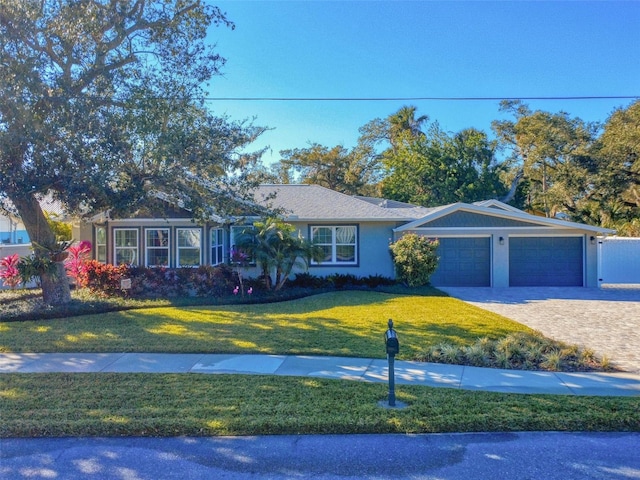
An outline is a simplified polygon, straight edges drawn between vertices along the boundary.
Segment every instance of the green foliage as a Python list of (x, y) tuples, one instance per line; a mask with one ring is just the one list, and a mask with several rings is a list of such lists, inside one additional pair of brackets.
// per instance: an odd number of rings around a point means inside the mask
[(326, 277), (327, 282), (333, 287), (337, 289), (342, 289), (348, 286), (353, 286), (361, 284), (361, 283), (358, 277), (352, 274), (333, 274)]
[(49, 258), (42, 256), (31, 255), (26, 257), (21, 258), (17, 266), (20, 277), (25, 284), (32, 280), (40, 281), (42, 274), (55, 274), (56, 270), (56, 263)]
[(429, 238), (415, 234), (408, 234), (390, 245), (390, 248), (394, 263), (398, 280), (405, 283), (411, 287), (426, 285), (428, 284), (431, 276), (438, 266), (438, 259), (436, 252), (439, 242)]
[(246, 254), (255, 261), (261, 270), (267, 290), (280, 290), (286, 283), (294, 267), (307, 268), (311, 260), (319, 261), (325, 256), (321, 248), (314, 245), (302, 237), (301, 233), (295, 234), (295, 227), (277, 218), (268, 217), (263, 220), (254, 223), (253, 227), (245, 229), (236, 240), (236, 247)]
[[(205, 2), (193, 0), (174, 0), (93, 2), (69, 0), (18, 1), (0, 0), (0, 196), (0, 200), (9, 199), (18, 212), (32, 241), (48, 247), (56, 243), (55, 233), (47, 223), (37, 199), (47, 195), (63, 204), (69, 213), (91, 214), (108, 210), (113, 217), (121, 217), (137, 210), (160, 191), (165, 197), (190, 209), (196, 218), (208, 217), (214, 204), (219, 213), (235, 210), (248, 185), (247, 173), (258, 160), (261, 152), (245, 153), (245, 148), (265, 129), (215, 116), (203, 105), (204, 85), (219, 72), (225, 61), (207, 40), (209, 26), (233, 26), (220, 9)], [(64, 277), (55, 282), (45, 274), (42, 293), (50, 304), (70, 301), (69, 288)]]
[(53, 216), (45, 212), (45, 214), (48, 223), (56, 238), (57, 242), (66, 241), (72, 241), (72, 229), (71, 224), (58, 220)]
[(422, 361), (438, 363), (449, 363), (483, 367), (519, 370), (574, 371), (605, 371), (612, 370), (611, 365), (604, 359), (597, 358), (593, 351), (574, 345), (570, 345), (547, 338), (536, 332), (515, 332), (498, 339), (481, 338), (471, 345), (458, 345), (444, 342), (426, 347), (418, 354), (417, 358)]
[(234, 287), (235, 283), (234, 273), (230, 267), (225, 265), (215, 266), (208, 266), (202, 265), (192, 272), (191, 280), (193, 287), (193, 292), (196, 296), (205, 297), (227, 297)]
[(575, 209), (576, 203), (585, 192), (585, 186), (589, 184), (587, 171), (582, 165), (595, 139), (596, 126), (585, 122), (578, 118), (571, 118), (566, 112), (552, 113), (541, 111), (532, 111), (521, 102), (502, 102), (502, 110), (511, 112), (516, 120), (493, 121), (493, 128), (501, 142), (510, 152), (509, 163), (513, 168), (521, 173), (520, 179), (527, 182), (527, 195), (522, 197), (525, 203), (519, 206), (528, 210), (541, 213), (548, 217), (554, 217), (557, 212)]
[(488, 140), (486, 134), (474, 129), (466, 129), (452, 136), (441, 130), (437, 124), (433, 124), (426, 133), (416, 137), (407, 133), (397, 139), (394, 148), (384, 152), (383, 160), (387, 174), (382, 182), (381, 190), (384, 197), (425, 206), (436, 206), (458, 202), (472, 202), (500, 196), (505, 193), (506, 189), (500, 178), (502, 170), (495, 157), (496, 144)]
[(275, 168), (277, 181), (284, 183), (296, 183), (317, 184), (336, 191), (351, 195), (369, 195), (375, 192), (374, 186), (379, 180), (380, 171), (378, 158), (371, 148), (361, 144), (350, 150), (340, 145), (330, 148), (317, 144), (312, 144), (309, 148), (285, 150), (279, 152), (282, 158)]
[[(154, 268), (135, 266), (104, 264), (94, 260), (86, 263), (79, 276), (78, 287), (87, 288), (92, 294), (105, 297), (120, 296), (142, 299), (181, 298), (198, 297), (217, 298), (228, 297), (232, 294), (236, 281), (234, 273), (230, 267), (225, 265), (215, 266), (201, 266), (197, 268)], [(124, 278), (131, 280), (131, 288), (126, 290), (121, 289), (121, 282)], [(249, 281), (248, 287), (253, 287), (255, 282)]]
[(618, 109), (612, 113), (604, 125), (602, 134), (594, 145), (592, 157), (585, 166), (590, 175), (590, 195), (581, 203), (582, 209), (578, 212), (593, 223), (616, 229), (619, 235), (628, 236), (640, 236), (640, 99), (627, 107)]
[(109, 264), (104, 264), (94, 260), (90, 260), (86, 264), (78, 279), (79, 286), (86, 287), (92, 292), (107, 296), (120, 295), (124, 293), (121, 287), (121, 280), (127, 277), (129, 270), (128, 265), (121, 265), (117, 266)]

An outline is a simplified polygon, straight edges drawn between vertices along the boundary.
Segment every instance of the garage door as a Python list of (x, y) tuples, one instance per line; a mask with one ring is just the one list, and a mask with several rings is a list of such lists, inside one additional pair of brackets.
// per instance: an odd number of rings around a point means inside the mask
[(490, 273), (490, 238), (441, 238), (437, 253), (440, 258), (438, 267), (431, 278), (431, 283), (436, 286), (490, 286), (491, 282)]
[(509, 272), (510, 286), (583, 286), (583, 237), (514, 237), (509, 239)]

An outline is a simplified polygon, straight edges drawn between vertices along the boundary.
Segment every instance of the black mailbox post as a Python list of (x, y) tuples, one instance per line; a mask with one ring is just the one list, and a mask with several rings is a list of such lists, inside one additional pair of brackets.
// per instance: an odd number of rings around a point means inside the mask
[(385, 333), (385, 344), (389, 367), (389, 382), (388, 405), (391, 407), (395, 407), (396, 403), (395, 398), (395, 378), (394, 365), (395, 355), (399, 353), (399, 342), (396, 331), (393, 328), (393, 323), (392, 319), (389, 319), (388, 324), (388, 329)]

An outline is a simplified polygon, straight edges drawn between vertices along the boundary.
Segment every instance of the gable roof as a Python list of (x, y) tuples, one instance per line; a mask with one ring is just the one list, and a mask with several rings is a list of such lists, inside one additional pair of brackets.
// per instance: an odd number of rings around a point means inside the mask
[(499, 201), (495, 199), (486, 200), (475, 202), (474, 201), (473, 205), (481, 206), (483, 207), (494, 208), (507, 211), (518, 212), (522, 212), (522, 210), (517, 209), (517, 208)]
[(286, 220), (311, 221), (397, 221), (408, 222), (424, 216), (431, 210), (413, 205), (381, 199), (373, 199), (369, 197), (359, 197), (347, 195), (318, 185), (300, 184), (273, 185), (260, 185), (254, 192), (254, 199), (258, 204), (272, 208), (283, 209)]
[(599, 234), (614, 234), (615, 230), (567, 221), (543, 217), (532, 215), (495, 200), (493, 201), (478, 202), (474, 204), (458, 203), (447, 205), (428, 213), (423, 217), (403, 225), (394, 229), (394, 232), (402, 232), (412, 230), (419, 228), (428, 228), (429, 223), (449, 215), (459, 212), (467, 212), (530, 224), (549, 227), (576, 229), (584, 231), (588, 231)]

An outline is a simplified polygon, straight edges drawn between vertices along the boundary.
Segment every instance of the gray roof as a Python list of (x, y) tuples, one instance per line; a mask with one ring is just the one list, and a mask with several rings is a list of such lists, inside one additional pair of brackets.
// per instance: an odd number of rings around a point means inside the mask
[(556, 219), (536, 216), (501, 203), (496, 201), (488, 201), (486, 202), (478, 202), (474, 204), (458, 203), (443, 206), (435, 209), (430, 213), (423, 217), (401, 226), (394, 229), (395, 232), (409, 231), (424, 227), (428, 228), (428, 224), (434, 220), (459, 211), (462, 211), (504, 218), (522, 222), (528, 222), (542, 226), (575, 229), (594, 232), (600, 234), (611, 234), (616, 232), (610, 229)]
[(283, 209), (288, 220), (339, 221), (411, 221), (425, 216), (431, 210), (413, 205), (381, 199), (374, 199), (370, 197), (356, 197), (337, 192), (318, 185), (296, 184), (294, 185), (262, 185), (257, 188), (254, 194), (256, 202), (264, 206)]

